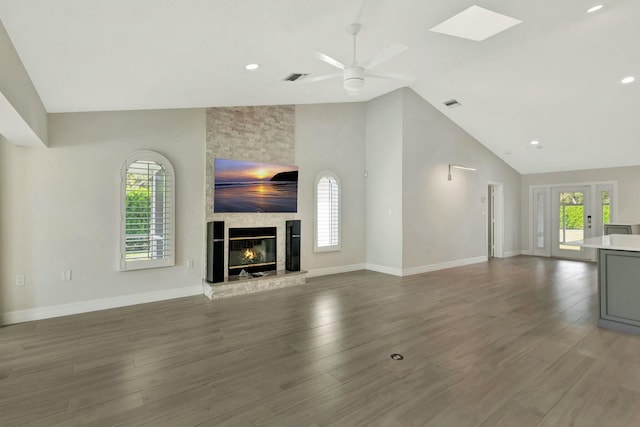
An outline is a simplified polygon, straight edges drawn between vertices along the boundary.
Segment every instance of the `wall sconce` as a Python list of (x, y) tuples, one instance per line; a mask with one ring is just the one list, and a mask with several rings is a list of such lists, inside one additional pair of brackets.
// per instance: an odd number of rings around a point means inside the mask
[(473, 171), (475, 171), (478, 169), (459, 164), (449, 164), (448, 175), (448, 181), (451, 181), (452, 179), (451, 170), (452, 168), (457, 169)]

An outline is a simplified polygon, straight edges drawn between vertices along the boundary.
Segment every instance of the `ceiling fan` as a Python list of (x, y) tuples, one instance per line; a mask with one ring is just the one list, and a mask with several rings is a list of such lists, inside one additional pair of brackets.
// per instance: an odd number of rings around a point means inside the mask
[(375, 78), (411, 81), (412, 79), (403, 75), (395, 74), (377, 74), (371, 73), (371, 70), (385, 62), (406, 51), (408, 47), (399, 43), (394, 44), (384, 49), (365, 61), (358, 62), (356, 56), (356, 40), (361, 28), (361, 24), (356, 22), (347, 27), (347, 32), (353, 36), (353, 55), (351, 64), (347, 66), (334, 58), (321, 52), (316, 51), (315, 54), (318, 59), (343, 71), (341, 72), (328, 74), (301, 79), (298, 83), (312, 83), (329, 79), (343, 77), (343, 86), (349, 95), (357, 95), (365, 84), (365, 78)]

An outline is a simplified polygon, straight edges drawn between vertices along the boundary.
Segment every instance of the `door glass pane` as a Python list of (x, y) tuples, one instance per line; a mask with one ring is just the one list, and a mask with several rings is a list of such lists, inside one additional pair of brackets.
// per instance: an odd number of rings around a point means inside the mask
[(545, 248), (544, 236), (545, 230), (544, 231), (545, 199), (545, 193), (538, 193), (536, 203), (537, 218), (536, 223), (536, 242), (537, 248)]
[(582, 247), (571, 245), (565, 243), (579, 240), (584, 238), (584, 192), (560, 192), (559, 233), (559, 249), (580, 251)]
[(601, 191), (601, 196), (602, 218), (602, 225), (603, 229), (601, 234), (604, 235), (604, 224), (610, 224), (610, 212), (611, 210), (610, 193), (607, 189), (603, 191)]

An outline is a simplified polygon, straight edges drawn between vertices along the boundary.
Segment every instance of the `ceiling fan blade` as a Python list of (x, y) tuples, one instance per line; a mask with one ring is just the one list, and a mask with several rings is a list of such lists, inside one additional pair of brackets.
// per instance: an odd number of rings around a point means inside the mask
[(305, 84), (317, 82), (329, 79), (338, 77), (342, 77), (344, 75), (341, 73), (332, 73), (330, 74), (320, 75), (318, 76), (306, 77), (302, 79), (298, 80), (293, 83), (297, 84)]
[(398, 74), (387, 73), (381, 74), (376, 74), (366, 73), (366, 77), (369, 78), (378, 78), (383, 79), (398, 80), (407, 82), (411, 82), (415, 81), (415, 77), (406, 75)]
[(384, 49), (376, 54), (372, 57), (358, 65), (360, 65), (366, 69), (372, 69), (381, 64), (406, 51), (408, 48), (407, 46), (399, 43), (396, 43)]
[(321, 52), (315, 50), (315, 54), (316, 58), (322, 61), (339, 69), (343, 70), (346, 66), (337, 60)]

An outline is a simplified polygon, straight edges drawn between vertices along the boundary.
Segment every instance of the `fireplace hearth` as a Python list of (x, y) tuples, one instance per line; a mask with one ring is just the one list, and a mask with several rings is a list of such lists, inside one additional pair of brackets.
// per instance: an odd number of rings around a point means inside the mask
[(277, 269), (276, 231), (276, 227), (255, 227), (251, 228), (229, 228), (229, 237), (228, 276), (262, 276)]

